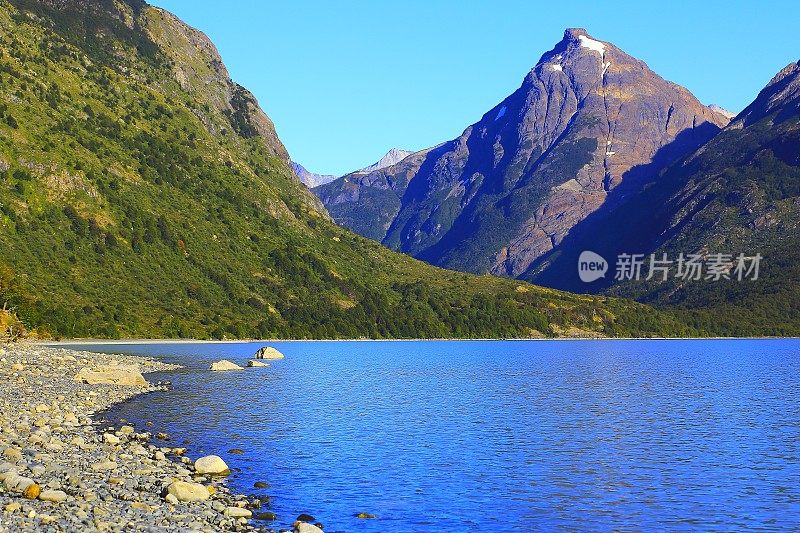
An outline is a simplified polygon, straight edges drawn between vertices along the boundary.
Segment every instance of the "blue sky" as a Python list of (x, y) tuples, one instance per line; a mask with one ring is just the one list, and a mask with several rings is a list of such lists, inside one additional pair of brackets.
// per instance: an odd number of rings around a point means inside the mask
[(520, 85), (522, 79), (544, 53), (560, 40), (566, 27), (585, 27), (593, 37), (611, 42), (645, 62), (661, 76), (689, 88), (703, 103), (717, 103), (733, 111), (741, 111), (779, 69), (800, 58), (800, 3), (793, 1), (758, 2), (680, 2), (646, 5), (642, 2), (411, 0), (267, 1), (151, 0), (211, 36), (235, 80), (252, 91), (273, 121), (292, 158), (314, 172), (340, 174), (372, 163), (390, 148), (421, 149), (455, 137)]

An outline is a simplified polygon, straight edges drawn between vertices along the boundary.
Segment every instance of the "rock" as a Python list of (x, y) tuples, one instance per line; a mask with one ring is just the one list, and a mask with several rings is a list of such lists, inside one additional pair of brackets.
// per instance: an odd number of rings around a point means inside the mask
[(277, 516), (275, 513), (271, 512), (260, 512), (253, 515), (253, 518), (257, 520), (268, 521), (272, 521), (277, 520)]
[(197, 459), (194, 464), (195, 470), (197, 474), (226, 475), (230, 473), (230, 470), (227, 464), (218, 456), (214, 455), (210, 455)]
[(24, 370), (24, 365), (20, 363), (16, 363), (11, 366), (12, 371), (17, 372)]
[(44, 490), (38, 495), (39, 500), (57, 503), (63, 502), (67, 499), (67, 495), (64, 491), (58, 490)]
[(244, 450), (236, 448), (234, 448), (228, 451), (228, 453), (232, 455), (240, 455), (244, 454)]
[(14, 461), (14, 462), (22, 460), (22, 451), (16, 448), (8, 447), (3, 452), (3, 456), (10, 461)]
[(17, 493), (28, 499), (34, 499), (38, 497), (41, 492), (41, 487), (32, 479), (21, 476), (15, 472), (10, 472), (5, 477), (4, 482), (5, 488), (11, 492)]
[(223, 513), (225, 516), (235, 518), (248, 518), (252, 517), (252, 512), (247, 509), (236, 507), (227, 507)]
[(258, 489), (268, 488), (271, 486), (266, 482), (260, 481), (258, 481), (254, 483), (254, 488), (260, 488)]
[(103, 461), (95, 463), (91, 466), (92, 470), (96, 472), (102, 472), (114, 470), (118, 467), (117, 463), (113, 461)]
[(121, 440), (121, 439), (113, 434), (109, 433), (105, 433), (103, 436), (103, 440), (104, 442), (109, 444), (116, 445), (120, 444)]
[(259, 359), (267, 359), (272, 360), (283, 359), (284, 355), (276, 349), (268, 346), (266, 346), (261, 348), (255, 353), (254, 358), (258, 360)]
[(249, 360), (247, 366), (251, 368), (262, 367), (268, 367), (272, 366), (268, 363), (265, 363), (261, 361), (257, 360)]
[(303, 513), (298, 516), (296, 520), (298, 521), (305, 522), (314, 522), (316, 519), (312, 516), (306, 513)]
[(210, 365), (210, 370), (215, 371), (221, 371), (242, 370), (242, 367), (230, 361), (226, 360), (221, 360)]
[(376, 518), (376, 516), (368, 513), (362, 512), (361, 512), (356, 515), (356, 518), (363, 519), (372, 519)]
[(166, 488), (166, 498), (169, 502), (169, 496), (171, 496), (180, 502), (203, 501), (209, 499), (210, 495), (206, 487), (202, 484), (182, 481), (175, 481)]
[(181, 501), (173, 494), (169, 493), (165, 496), (165, 500), (169, 503), (175, 505), (179, 503)]
[(94, 385), (97, 384), (105, 384), (129, 386), (147, 386), (148, 384), (137, 365), (105, 365), (94, 368), (84, 367), (77, 373), (74, 379), (76, 382)]
[(133, 502), (130, 504), (131, 508), (147, 512), (151, 512), (153, 510), (151, 506), (145, 503), (141, 502)]
[(296, 521), (293, 525), (295, 533), (324, 533), (323, 530), (316, 526), (309, 523), (304, 522), (300, 521)]
[(13, 513), (21, 510), (22, 509), (22, 505), (18, 502), (10, 502), (4, 507), (4, 511), (8, 512), (9, 513)]

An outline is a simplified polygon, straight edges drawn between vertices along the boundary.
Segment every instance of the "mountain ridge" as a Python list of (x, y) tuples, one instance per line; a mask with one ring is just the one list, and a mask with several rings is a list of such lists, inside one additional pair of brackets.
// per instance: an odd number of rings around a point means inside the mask
[[(761, 335), (800, 335), (800, 294), (797, 282), (800, 277), (800, 243), (797, 238), (800, 221), (800, 105), (800, 63), (791, 63), (774, 77), (755, 98), (723, 131), (693, 153), (671, 165), (638, 196), (631, 197), (611, 211), (590, 221), (558, 254), (544, 255), (523, 278), (560, 289), (626, 296), (662, 307), (698, 310), (731, 334), (743, 323), (758, 322)], [(749, 257), (762, 256), (759, 279), (740, 281), (730, 272), (721, 280), (686, 281), (673, 277), (666, 280), (615, 281), (612, 277), (589, 284), (579, 281), (575, 268), (580, 250), (591, 250), (611, 260), (622, 253), (673, 259), (692, 254), (705, 258), (718, 253), (729, 256), (731, 271), (739, 254)]]
[(525, 272), (537, 258), (557, 246), (574, 226), (606, 203), (612, 190), (621, 197), (627, 188), (634, 193), (645, 178), (714, 136), (729, 120), (702, 104), (685, 89), (650, 72), (645, 63), (624, 53), (613, 44), (595, 39), (581, 28), (570, 28), (552, 50), (546, 52), (526, 76), (521, 87), (482, 116), (458, 138), (409, 157), (396, 166), (365, 175), (347, 176), (315, 189), (336, 222), (396, 249), (440, 266), (478, 273), (490, 273), (514, 277)]
[(436, 269), (333, 225), (318, 199), (297, 179), (269, 118), (249, 91), (230, 80), (217, 50), (205, 35), (164, 11), (135, 0), (68, 1), (0, 0), (0, 285), (0, 297), (37, 335), (53, 337), (325, 338), (520, 337), (564, 335), (658, 335), (687, 333), (683, 319), (622, 300), (571, 295), (515, 281), (478, 277)]

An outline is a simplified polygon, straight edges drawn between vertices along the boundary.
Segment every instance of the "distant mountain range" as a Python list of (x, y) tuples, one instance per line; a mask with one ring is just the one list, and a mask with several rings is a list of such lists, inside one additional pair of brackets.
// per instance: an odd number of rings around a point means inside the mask
[(301, 182), (310, 188), (325, 184), (337, 179), (337, 176), (333, 175), (327, 175), (317, 174), (309, 171), (299, 163), (292, 161), (291, 164), (292, 169)]
[[(415, 152), (394, 148), (392, 148), (380, 159), (375, 163), (355, 171), (352, 173), (367, 173), (394, 165)], [(293, 161), (292, 167), (295, 173), (302, 183), (312, 188), (329, 183), (337, 179), (337, 176), (331, 175), (324, 175), (313, 173), (304, 168), (301, 164)]]

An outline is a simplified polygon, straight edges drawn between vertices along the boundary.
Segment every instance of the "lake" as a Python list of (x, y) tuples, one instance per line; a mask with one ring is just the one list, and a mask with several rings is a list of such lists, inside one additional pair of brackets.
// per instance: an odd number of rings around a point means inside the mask
[[(709, 531), (780, 531), (800, 529), (800, 340), (606, 340), (598, 341), (475, 341), (210, 343), (81, 346), (92, 350), (152, 355), (187, 368), (149, 377), (170, 380), (174, 390), (141, 396), (114, 409), (109, 416), (130, 420), (140, 427), (152, 420), (152, 431), (162, 431), (191, 441), (189, 455), (218, 454), (236, 471), (227, 482), (236, 492), (270, 495), (277, 526), (289, 526), (300, 512), (310, 513), (331, 532), (704, 530)], [(287, 356), (270, 367), (218, 373), (208, 371), (209, 362), (225, 358), (244, 365), (259, 346), (273, 345)], [(359, 511), (377, 515), (373, 521), (355, 518)], [(256, 480), (269, 482), (268, 489), (253, 489)], [(228, 453), (232, 447), (244, 450), (243, 456)]]

